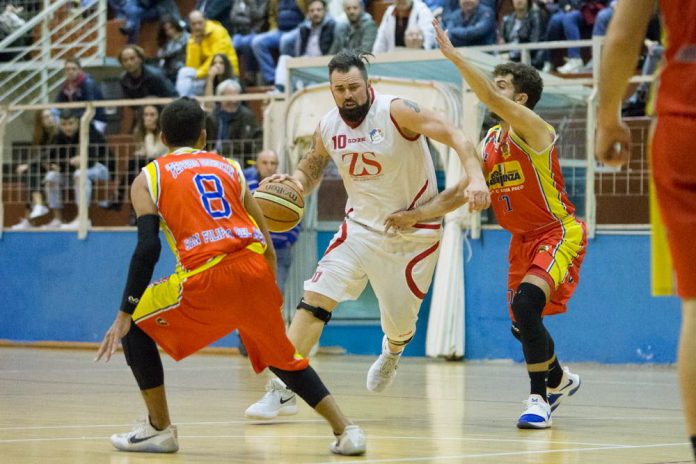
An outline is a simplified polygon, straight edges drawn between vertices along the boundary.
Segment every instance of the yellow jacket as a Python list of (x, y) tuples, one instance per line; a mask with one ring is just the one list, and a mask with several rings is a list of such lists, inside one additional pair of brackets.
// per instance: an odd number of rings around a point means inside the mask
[(196, 43), (192, 35), (188, 42), (186, 50), (186, 67), (191, 67), (197, 69), (197, 78), (204, 79), (207, 77), (209, 68), (215, 55), (220, 53), (226, 55), (233, 67), (235, 76), (239, 76), (239, 67), (238, 58), (227, 30), (218, 22), (213, 20), (206, 20), (204, 37), (200, 43)]

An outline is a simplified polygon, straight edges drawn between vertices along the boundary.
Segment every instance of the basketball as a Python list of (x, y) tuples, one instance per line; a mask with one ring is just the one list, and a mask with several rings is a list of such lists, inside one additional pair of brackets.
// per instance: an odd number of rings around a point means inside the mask
[(262, 211), (266, 221), (269, 231), (274, 232), (284, 232), (289, 230), (296, 226), (301, 220), (303, 215), (304, 203), (303, 197), (294, 182), (287, 180), (280, 182), (268, 182), (261, 184), (253, 194)]

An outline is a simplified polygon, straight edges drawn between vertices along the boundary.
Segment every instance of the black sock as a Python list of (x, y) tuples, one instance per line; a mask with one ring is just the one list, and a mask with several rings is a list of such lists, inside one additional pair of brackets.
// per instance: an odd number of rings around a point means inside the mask
[(690, 437), (694, 454), (695, 460), (696, 458), (696, 436), (692, 436)]
[(547, 397), (546, 390), (547, 386), (546, 379), (547, 372), (545, 370), (541, 372), (529, 372), (530, 382), (531, 383), (530, 394), (539, 394), (545, 401)]
[(559, 386), (562, 380), (563, 372), (561, 365), (555, 356), (555, 345), (553, 340), (547, 330), (548, 345), (549, 347), (549, 358), (554, 360), (550, 363), (548, 372), (547, 385), (552, 388), (555, 388)]

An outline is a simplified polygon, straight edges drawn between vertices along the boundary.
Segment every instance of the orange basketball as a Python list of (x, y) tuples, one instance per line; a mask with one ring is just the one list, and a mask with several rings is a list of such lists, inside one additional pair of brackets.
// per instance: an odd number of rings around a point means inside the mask
[(284, 232), (289, 230), (296, 226), (302, 218), (304, 207), (304, 199), (294, 182), (288, 180), (280, 182), (267, 182), (260, 185), (254, 192), (254, 196), (262, 211), (265, 218), (269, 231), (274, 232)]

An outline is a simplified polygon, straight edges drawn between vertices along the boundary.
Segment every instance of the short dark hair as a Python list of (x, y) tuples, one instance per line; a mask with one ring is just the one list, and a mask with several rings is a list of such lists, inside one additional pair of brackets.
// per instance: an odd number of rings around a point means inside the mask
[(118, 60), (122, 65), (122, 56), (125, 51), (130, 50), (134, 52), (140, 59), (144, 65), (146, 59), (144, 49), (137, 45), (132, 44), (128, 44), (119, 52), (118, 56)]
[(72, 109), (62, 109), (59, 114), (59, 118), (63, 120), (74, 119), (78, 119), (78, 116), (76, 112)]
[(503, 77), (509, 74), (513, 76), (512, 81), (515, 93), (526, 93), (528, 97), (525, 106), (533, 110), (540, 99), (543, 91), (543, 81), (537, 70), (532, 66), (526, 64), (514, 62), (507, 62), (509, 63), (500, 64), (495, 67), (493, 71), (493, 76), (499, 77)]
[(366, 81), (368, 80), (368, 75), (366, 66), (369, 62), (368, 57), (374, 56), (369, 52), (358, 49), (345, 49), (342, 50), (332, 58), (328, 65), (329, 77), (330, 78), (333, 72), (336, 71), (343, 73), (349, 72), (351, 68), (355, 67), (359, 70)]
[(308, 8), (312, 3), (319, 2), (323, 5), (324, 10), (328, 9), (327, 8), (327, 4), (326, 0), (309, 0), (306, 5), (307, 7)]
[(160, 124), (162, 132), (166, 139), (168, 145), (177, 147), (194, 146), (198, 140), (205, 123), (205, 114), (200, 105), (196, 100), (186, 97), (182, 97), (165, 106), (160, 116)]

